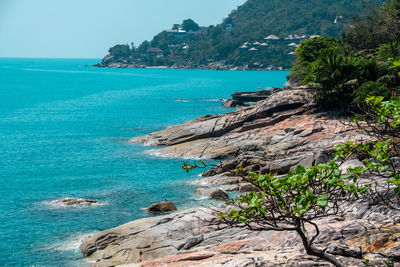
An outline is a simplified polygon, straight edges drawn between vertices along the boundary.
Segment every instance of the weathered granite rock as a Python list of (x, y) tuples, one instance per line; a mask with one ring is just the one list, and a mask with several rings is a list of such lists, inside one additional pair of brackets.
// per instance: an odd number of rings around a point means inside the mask
[(272, 94), (268, 98), (253, 105), (227, 114), (206, 116), (144, 136), (131, 139), (131, 142), (140, 142), (146, 145), (167, 146), (157, 151), (158, 155), (168, 157), (225, 159), (234, 158), (224, 162), (224, 169), (209, 171), (207, 176), (223, 173), (230, 169), (242, 166), (249, 171), (273, 172), (279, 174), (291, 171), (299, 164), (307, 166), (326, 161), (330, 152), (335, 145), (351, 140), (358, 140), (366, 137), (353, 128), (343, 123), (332, 114), (313, 112), (314, 107), (312, 93), (304, 89), (281, 89)]
[(224, 102), (222, 106), (223, 107), (231, 108), (234, 107), (241, 107), (246, 106), (243, 102), (231, 99), (229, 99), (225, 101)]
[(211, 198), (217, 200), (225, 200), (229, 199), (229, 197), (227, 193), (223, 190), (220, 188), (199, 188), (194, 192), (197, 194)]
[(225, 173), (223, 174), (219, 174), (214, 176), (208, 177), (204, 177), (194, 182), (194, 184), (202, 186), (212, 186), (229, 185), (233, 185), (238, 184), (244, 182), (243, 178), (237, 176), (229, 175), (229, 173)]
[(157, 213), (173, 211), (177, 210), (176, 206), (171, 202), (167, 201), (162, 201), (164, 202), (155, 203), (149, 206), (146, 210), (147, 212), (152, 213)]
[(362, 166), (364, 166), (362, 162), (360, 160), (356, 159), (352, 159), (352, 160), (345, 161), (340, 167), (339, 165), (339, 169), (343, 171), (343, 172), (347, 172), (348, 169), (354, 168)]
[[(331, 266), (330, 264), (305, 254), (301, 241), (295, 232), (278, 232), (270, 231), (254, 232), (241, 228), (219, 228), (214, 225), (217, 219), (217, 210), (200, 208), (193, 210), (185, 211), (163, 216), (142, 219), (108, 230), (96, 234), (85, 239), (81, 246), (82, 253), (92, 261), (92, 266), (113, 266), (121, 264), (132, 264), (130, 266), (246, 266), (291, 266)], [(317, 222), (320, 227), (320, 235), (316, 241), (316, 245), (328, 247), (329, 253), (346, 255), (348, 257), (336, 256), (347, 266), (364, 266), (363, 259), (369, 259), (371, 266), (383, 266), (384, 256), (400, 259), (400, 224), (395, 222), (393, 218), (400, 218), (400, 211), (389, 209), (385, 206), (371, 205), (358, 201), (348, 206), (345, 218), (335, 217), (322, 219)], [(357, 213), (357, 219), (353, 214)]]
[(257, 102), (265, 99), (269, 97), (270, 95), (282, 90), (281, 88), (271, 88), (269, 89), (259, 90), (255, 92), (237, 92), (231, 95), (233, 101), (237, 101), (242, 103), (245, 102)]
[(131, 139), (131, 142), (140, 142), (146, 145), (155, 146), (169, 145), (170, 146), (205, 138), (219, 137), (241, 127), (246, 123), (259, 119), (271, 117), (275, 114), (282, 111), (304, 107), (300, 110), (304, 111), (311, 104), (312, 100), (311, 94), (303, 90), (287, 90), (286, 92), (282, 91), (272, 95), (267, 99), (256, 105), (241, 109), (241, 110), (221, 115), (209, 115), (175, 126), (168, 127), (161, 131), (144, 136)]
[(85, 239), (80, 247), (83, 255), (96, 262), (96, 266), (110, 266), (127, 263), (132, 263), (155, 259), (164, 256), (175, 255), (182, 252), (200, 251), (206, 248), (218, 246), (222, 240), (229, 242), (241, 238), (255, 236), (258, 234), (242, 229), (228, 229), (218, 230), (216, 226), (210, 225), (210, 222), (215, 221), (217, 217), (217, 213), (203, 208), (197, 208), (199, 209), (186, 211), (158, 217), (147, 218), (131, 222), (115, 228), (98, 233)]

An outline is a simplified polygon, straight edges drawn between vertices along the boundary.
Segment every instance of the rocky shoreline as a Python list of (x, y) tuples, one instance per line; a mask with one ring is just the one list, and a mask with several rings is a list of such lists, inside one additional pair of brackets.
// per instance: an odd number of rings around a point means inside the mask
[(268, 66), (256, 65), (245, 65), (237, 66), (230, 64), (228, 64), (224, 61), (211, 62), (205, 65), (198, 65), (187, 63), (183, 65), (161, 66), (151, 66), (133, 62), (129, 60), (123, 59), (116, 59), (111, 56), (106, 56), (101, 62), (93, 65), (94, 67), (105, 68), (155, 68), (184, 69), (188, 69), (211, 70), (229, 70), (233, 71), (238, 70), (287, 70), (282, 67), (273, 65)]
[[(268, 172), (281, 175), (293, 170), (299, 164), (309, 166), (327, 161), (334, 146), (349, 140), (361, 140), (367, 137), (348, 124), (338, 114), (317, 112), (312, 92), (306, 88), (294, 86), (283, 89), (275, 89), (263, 99), (251, 105), (222, 115), (208, 115), (144, 136), (132, 138), (129, 142), (138, 142), (148, 146), (164, 146), (158, 152), (161, 157), (196, 158), (222, 160), (224, 168), (213, 168), (204, 173), (202, 178), (197, 181), (199, 188), (196, 193), (223, 200), (227, 198), (225, 192), (247, 192), (254, 189), (239, 177), (232, 175), (229, 171), (241, 166), (247, 171)], [(127, 264), (127, 266), (332, 266), (306, 254), (296, 233), (267, 231), (255, 232), (240, 228), (218, 228), (214, 224), (220, 209), (203, 208), (175, 212), (163, 216), (142, 219), (87, 237), (81, 245), (81, 252), (96, 266), (113, 266)], [(329, 243), (329, 253), (344, 252), (353, 257), (340, 258), (349, 266), (365, 266), (361, 258), (368, 258), (372, 266), (381, 266), (385, 255), (400, 259), (400, 213), (381, 205), (371, 206), (361, 201), (347, 206), (345, 216), (328, 218), (320, 221), (322, 231), (317, 243)], [(361, 162), (357, 159), (353, 159), (346, 164), (355, 167)]]

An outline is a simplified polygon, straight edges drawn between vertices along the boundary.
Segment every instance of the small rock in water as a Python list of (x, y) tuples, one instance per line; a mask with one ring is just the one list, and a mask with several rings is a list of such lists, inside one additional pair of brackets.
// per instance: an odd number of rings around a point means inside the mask
[(229, 198), (228, 194), (226, 192), (219, 188), (199, 188), (194, 192), (197, 194), (211, 198), (217, 200), (228, 200)]
[(88, 199), (74, 198), (67, 197), (63, 198), (51, 201), (50, 203), (52, 206), (61, 207), (85, 206), (84, 207), (95, 205), (98, 205), (103, 204), (102, 202), (95, 200)]
[(156, 213), (174, 211), (178, 209), (176, 207), (172, 202), (166, 201), (162, 202), (161, 202), (150, 205), (146, 210), (150, 213)]

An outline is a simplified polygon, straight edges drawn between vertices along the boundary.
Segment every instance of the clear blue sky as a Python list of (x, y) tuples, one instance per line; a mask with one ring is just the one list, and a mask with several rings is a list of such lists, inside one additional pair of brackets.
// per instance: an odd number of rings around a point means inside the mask
[(235, 8), (245, 2), (245, 0), (0, 0), (0, 57), (54, 57), (77, 58), (99, 58), (105, 55), (109, 47), (118, 43), (129, 43), (133, 41), (136, 45), (145, 40), (149, 40), (160, 31), (171, 27), (175, 23), (179, 23), (184, 19), (191, 18), (203, 26), (219, 23), (225, 17)]

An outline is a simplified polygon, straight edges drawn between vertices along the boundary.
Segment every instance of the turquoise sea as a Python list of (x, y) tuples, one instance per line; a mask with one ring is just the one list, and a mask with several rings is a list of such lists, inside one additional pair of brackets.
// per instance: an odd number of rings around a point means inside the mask
[[(216, 71), (149, 69), (101, 69), (83, 66), (98, 62), (98, 60), (78, 59), (13, 59), (1, 58), (0, 63), (0, 254), (0, 266), (78, 266), (86, 264), (78, 250), (80, 239), (86, 234), (113, 227), (148, 215), (142, 210), (150, 204), (167, 199), (176, 203), (179, 210), (197, 205), (197, 197), (193, 195), (194, 186), (189, 183), (198, 177), (196, 173), (186, 174), (180, 167), (185, 160), (152, 157), (152, 148), (126, 142), (129, 138), (158, 130), (169, 125), (176, 124), (207, 114), (223, 113), (230, 110), (222, 108), (220, 98), (227, 98), (235, 91), (254, 91), (259, 86), (281, 86), (285, 83), (287, 72), (235, 71)], [(62, 208), (50, 205), (50, 201), (67, 196), (100, 200), (107, 204), (90, 208)]]

